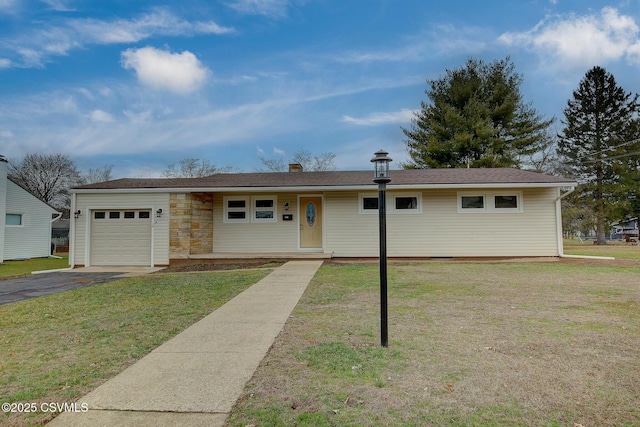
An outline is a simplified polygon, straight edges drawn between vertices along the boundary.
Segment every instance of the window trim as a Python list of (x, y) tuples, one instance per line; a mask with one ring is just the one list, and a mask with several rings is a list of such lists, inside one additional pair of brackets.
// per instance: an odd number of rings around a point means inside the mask
[[(24, 213), (12, 212), (6, 212), (5, 215), (5, 227), (24, 227)], [(7, 217), (11, 215), (12, 216), (16, 216), (20, 218), (20, 224), (7, 224)]]
[[(457, 192), (457, 212), (465, 214), (492, 213), (504, 214), (507, 213), (523, 213), (523, 193), (520, 189), (513, 191), (473, 191)], [(462, 208), (462, 198), (466, 196), (480, 196), (484, 197), (484, 208)], [(496, 208), (495, 203), (495, 196), (516, 196), (517, 208)]]
[[(410, 215), (422, 214), (422, 192), (412, 192), (406, 193), (400, 192), (402, 193), (387, 193), (386, 205), (387, 213), (391, 214)], [(358, 210), (360, 214), (368, 215), (373, 214), (378, 215), (378, 209), (364, 209), (364, 199), (373, 198), (378, 199), (378, 193), (358, 193)], [(417, 205), (415, 209), (396, 209), (396, 199), (399, 198), (416, 198)]]
[(359, 212), (360, 214), (369, 215), (373, 214), (378, 215), (378, 209), (364, 209), (364, 199), (371, 199), (375, 198), (377, 201), (378, 197), (378, 193), (359, 193), (358, 198), (359, 208)]
[[(277, 222), (277, 203), (278, 203), (276, 195), (255, 195), (251, 197), (251, 223), (272, 223)], [(259, 200), (272, 200), (273, 204), (272, 208), (258, 208), (255, 203)], [(259, 211), (272, 211), (273, 213), (272, 218), (256, 218), (256, 213)]]
[[(391, 207), (390, 212), (396, 214), (400, 214), (404, 215), (411, 214), (422, 214), (422, 195), (421, 191), (416, 193), (405, 193), (393, 194)], [(396, 200), (399, 198), (416, 198), (416, 209), (396, 209)]]
[[(249, 215), (250, 211), (249, 206), (249, 198), (245, 196), (224, 196), (223, 199), (223, 223), (249, 223)], [(228, 201), (244, 201), (245, 203), (244, 208), (228, 208)], [(229, 212), (245, 212), (245, 218), (237, 219), (228, 217)]]

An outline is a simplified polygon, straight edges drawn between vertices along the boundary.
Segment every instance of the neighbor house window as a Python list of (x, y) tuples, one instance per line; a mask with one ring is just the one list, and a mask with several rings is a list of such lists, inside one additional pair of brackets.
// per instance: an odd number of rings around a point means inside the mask
[(5, 217), (5, 225), (10, 226), (22, 226), (23, 224), (22, 219), (23, 221), (22, 214), (19, 214), (7, 213)]
[(489, 191), (481, 193), (458, 193), (458, 212), (465, 213), (480, 213), (484, 212), (489, 213), (518, 213), (522, 212), (522, 192), (518, 191)]
[(243, 198), (225, 197), (223, 201), (224, 205), (224, 218), (223, 222), (228, 223), (244, 223), (249, 221), (248, 211), (248, 207), (249, 207), (247, 198)]
[(277, 222), (277, 200), (276, 196), (252, 196), (252, 222)]

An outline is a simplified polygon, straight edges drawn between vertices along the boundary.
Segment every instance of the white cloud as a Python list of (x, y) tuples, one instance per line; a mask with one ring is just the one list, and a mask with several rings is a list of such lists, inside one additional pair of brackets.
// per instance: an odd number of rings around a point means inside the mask
[(273, 152), (275, 155), (284, 156), (286, 153), (287, 152), (283, 150), (276, 147), (273, 148)]
[(0, 12), (5, 13), (12, 13), (19, 4), (19, 0), (0, 0)]
[(112, 44), (134, 43), (157, 35), (182, 36), (189, 36), (197, 34), (227, 34), (236, 32), (233, 28), (221, 26), (212, 21), (199, 21), (193, 22), (184, 20), (164, 9), (158, 9), (133, 19), (100, 20), (91, 18), (85, 19), (67, 19), (57, 26), (46, 26), (7, 41), (6, 45), (11, 47), (21, 57), (22, 63), (12, 62), (13, 66), (40, 67), (53, 56), (67, 55), (72, 49), (79, 49), (86, 45), (95, 44), (101, 45)]
[(91, 120), (95, 122), (99, 122), (110, 123), (115, 121), (114, 117), (110, 114), (107, 112), (98, 109), (91, 112), (90, 116)]
[(346, 115), (341, 118), (343, 122), (361, 126), (374, 126), (393, 123), (409, 123), (414, 116), (414, 111), (407, 109), (401, 109), (400, 111), (394, 112), (374, 112), (363, 118), (356, 118)]
[(193, 53), (186, 51), (179, 53), (173, 53), (151, 47), (137, 49), (128, 49), (122, 53), (122, 64), (125, 69), (135, 69), (139, 81), (143, 84), (158, 89), (165, 89), (175, 93), (187, 94), (194, 91), (201, 87), (206, 81), (209, 70), (199, 61)]
[(0, 137), (5, 138), (10, 138), (14, 137), (14, 135), (11, 131), (5, 130), (0, 130)]
[(286, 16), (288, 6), (290, 2), (289, 0), (233, 0), (227, 5), (240, 13), (254, 15), (262, 15), (274, 17), (282, 17)]
[(625, 58), (640, 65), (640, 28), (632, 17), (620, 14), (614, 7), (604, 7), (599, 14), (595, 14), (580, 16), (573, 15), (548, 19), (541, 22), (532, 29), (525, 32), (510, 32), (502, 34), (499, 39), (503, 44), (528, 47), (535, 52), (542, 58), (546, 59), (547, 65), (554, 65), (558, 67), (580, 67), (591, 66)]
[(3, 68), (7, 68), (11, 67), (12, 62), (11, 61), (11, 60), (4, 58), (0, 58), (0, 69)]
[(70, 7), (66, 5), (66, 1), (62, 0), (40, 0), (44, 3), (48, 5), (52, 9), (59, 12), (66, 12), (75, 11), (75, 9)]

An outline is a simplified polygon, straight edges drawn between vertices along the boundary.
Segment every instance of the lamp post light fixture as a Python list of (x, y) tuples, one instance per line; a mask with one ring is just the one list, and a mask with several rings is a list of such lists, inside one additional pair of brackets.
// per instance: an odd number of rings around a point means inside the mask
[(389, 163), (393, 160), (387, 156), (388, 152), (379, 149), (371, 160), (374, 164), (374, 177), (373, 182), (379, 186), (378, 194), (379, 228), (380, 272), (381, 324), (381, 347), (388, 347), (388, 319), (387, 296), (387, 265), (386, 230), (386, 184), (390, 182), (389, 171)]

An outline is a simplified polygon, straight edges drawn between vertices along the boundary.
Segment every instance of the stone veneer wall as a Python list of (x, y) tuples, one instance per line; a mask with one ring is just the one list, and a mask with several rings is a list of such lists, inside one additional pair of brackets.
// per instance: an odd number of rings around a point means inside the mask
[(191, 223), (190, 246), (190, 254), (205, 254), (213, 252), (213, 193), (190, 193), (191, 209)]
[(213, 193), (171, 193), (170, 198), (170, 258), (188, 258), (190, 254), (200, 254), (211, 253), (213, 249)]

